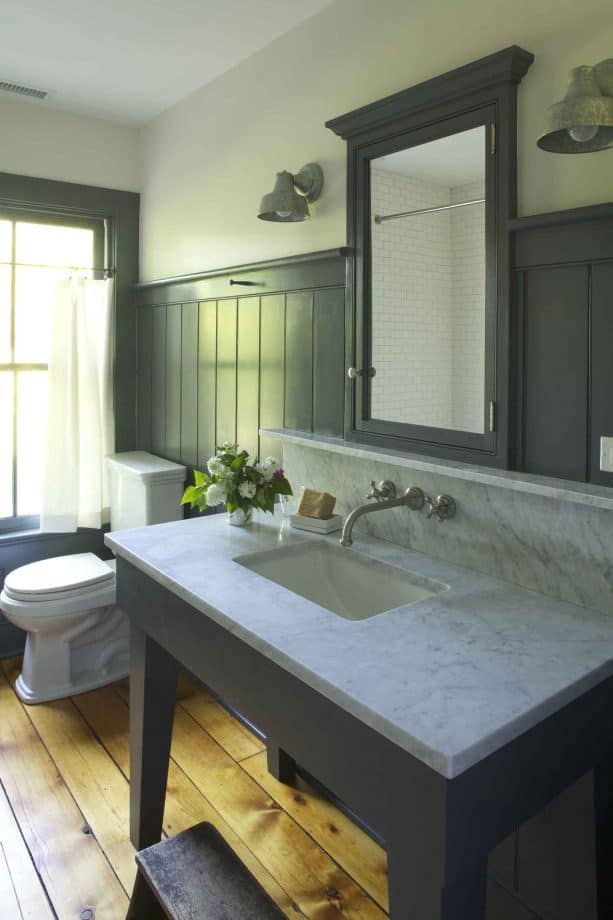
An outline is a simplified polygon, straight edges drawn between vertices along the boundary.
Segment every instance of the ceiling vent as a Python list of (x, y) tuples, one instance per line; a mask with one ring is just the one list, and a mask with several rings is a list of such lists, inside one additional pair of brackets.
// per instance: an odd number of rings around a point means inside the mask
[(49, 92), (39, 89), (25, 86), (4, 80), (0, 80), (0, 91), (11, 93), (30, 98), (42, 100), (46, 98)]

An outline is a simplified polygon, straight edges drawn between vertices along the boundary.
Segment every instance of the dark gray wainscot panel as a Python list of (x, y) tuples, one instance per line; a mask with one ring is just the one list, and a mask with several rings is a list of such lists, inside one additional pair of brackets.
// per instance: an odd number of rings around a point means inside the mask
[(345, 250), (334, 250), (137, 286), (137, 421), (138, 447), (186, 464), (190, 468), (204, 463), (220, 442), (236, 440), (254, 456), (275, 452), (274, 442), (259, 438), (259, 427), (286, 427), (336, 436), (343, 434)]
[(599, 470), (599, 446), (601, 436), (613, 436), (613, 223), (613, 204), (590, 207), (511, 221), (514, 281), (513, 349), (514, 353), (515, 467), (529, 472), (604, 485), (613, 485), (613, 475)]

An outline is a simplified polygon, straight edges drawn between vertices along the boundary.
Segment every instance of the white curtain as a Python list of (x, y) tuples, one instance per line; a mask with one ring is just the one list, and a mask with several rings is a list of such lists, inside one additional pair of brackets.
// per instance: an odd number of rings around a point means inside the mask
[(99, 528), (110, 519), (105, 457), (114, 451), (113, 397), (112, 390), (112, 280), (89, 280), (77, 276), (59, 283), (52, 312), (48, 383), (48, 403), (47, 432), (44, 456), (41, 525), (42, 531), (69, 532), (81, 527)]

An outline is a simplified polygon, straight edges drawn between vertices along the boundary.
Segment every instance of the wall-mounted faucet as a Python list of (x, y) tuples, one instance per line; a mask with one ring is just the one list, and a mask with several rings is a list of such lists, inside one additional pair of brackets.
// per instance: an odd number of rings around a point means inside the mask
[(372, 480), (369, 492), (366, 497), (375, 500), (367, 504), (360, 505), (351, 511), (345, 521), (339, 543), (344, 546), (351, 546), (353, 542), (352, 537), (352, 531), (356, 522), (361, 516), (391, 508), (405, 506), (412, 510), (420, 510), (424, 507), (425, 499), (423, 491), (417, 487), (410, 487), (400, 497), (396, 497), (396, 489), (393, 483), (389, 481), (382, 481), (378, 485)]
[(400, 497), (396, 497), (396, 488), (393, 482), (386, 480), (377, 483), (373, 480), (370, 484), (370, 489), (366, 497), (370, 503), (360, 505), (351, 511), (345, 519), (339, 543), (344, 546), (351, 546), (353, 542), (352, 535), (353, 528), (356, 522), (361, 516), (390, 508), (405, 506), (412, 510), (421, 510), (425, 508), (426, 518), (436, 517), (439, 522), (447, 521), (454, 517), (456, 512), (456, 502), (452, 497), (446, 494), (439, 495), (434, 499), (427, 495), (418, 487), (410, 487)]

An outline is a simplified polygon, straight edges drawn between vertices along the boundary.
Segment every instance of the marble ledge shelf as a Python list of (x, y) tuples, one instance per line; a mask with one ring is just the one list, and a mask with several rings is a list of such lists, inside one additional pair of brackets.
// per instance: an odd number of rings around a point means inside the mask
[(383, 462), (401, 467), (483, 484), (511, 491), (525, 493), (560, 501), (574, 503), (589, 507), (613, 511), (613, 489), (606, 487), (511, 471), (502, 470), (458, 462), (447, 461), (411, 453), (406, 453), (345, 440), (340, 438), (302, 432), (291, 429), (261, 429), (259, 434), (289, 443), (318, 449), (353, 457)]

